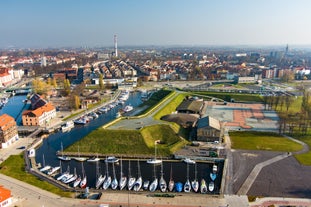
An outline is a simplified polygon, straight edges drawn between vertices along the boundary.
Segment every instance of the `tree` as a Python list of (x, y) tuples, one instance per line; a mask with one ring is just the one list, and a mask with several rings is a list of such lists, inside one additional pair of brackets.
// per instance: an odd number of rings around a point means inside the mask
[(286, 108), (286, 112), (288, 112), (289, 108), (293, 103), (294, 102), (294, 98), (291, 96), (286, 96), (285, 101)]
[(283, 82), (287, 82), (286, 83), (290, 82), (294, 80), (294, 72), (290, 70), (285, 70), (283, 75), (280, 80)]
[(104, 89), (103, 76), (100, 72), (99, 77), (99, 89), (102, 90)]
[(76, 110), (80, 108), (80, 104), (81, 105), (79, 96), (75, 95), (74, 98), (74, 107)]
[(50, 88), (44, 81), (40, 80), (37, 78), (33, 80), (32, 83), (32, 88), (33, 92), (38, 94), (41, 95), (46, 94), (47, 92)]
[(73, 94), (69, 97), (68, 102), (69, 100), (69, 107), (72, 109), (76, 110), (80, 108), (81, 104), (80, 97), (76, 95), (73, 95)]
[(47, 84), (49, 85), (53, 85), (52, 84), (50, 76), (47, 80)]
[(70, 81), (67, 79), (65, 79), (63, 84), (64, 86), (64, 95), (67, 96), (70, 94)]
[(55, 78), (52, 79), (52, 85), (55, 87), (53, 88), (57, 88), (57, 82)]

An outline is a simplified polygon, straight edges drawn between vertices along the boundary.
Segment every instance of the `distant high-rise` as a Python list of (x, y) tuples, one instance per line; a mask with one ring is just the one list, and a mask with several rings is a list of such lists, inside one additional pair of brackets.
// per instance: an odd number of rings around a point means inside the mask
[(115, 57), (118, 57), (117, 44), (117, 35), (114, 35), (114, 45), (115, 53)]
[(42, 58), (41, 56), (41, 67), (43, 67), (47, 66), (47, 59), (44, 55)]

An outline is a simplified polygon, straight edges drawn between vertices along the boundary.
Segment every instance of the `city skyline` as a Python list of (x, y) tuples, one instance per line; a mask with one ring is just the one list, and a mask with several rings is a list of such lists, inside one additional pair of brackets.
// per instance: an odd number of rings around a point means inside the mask
[(162, 0), (152, 0), (148, 1), (136, 0), (127, 1), (123, 0), (92, 1), (74, 0), (59, 1), (61, 0), (48, 1), (28, 0), (30, 1), (13, 0), (0, 2), (0, 17), (3, 21), (0, 29), (1, 35), (0, 48), (17, 47), (79, 47), (83, 46), (94, 47), (108, 46), (113, 47), (114, 35), (118, 35), (118, 47), (126, 46), (163, 45), (186, 45), (191, 46), (216, 45), (311, 45), (311, 29), (308, 22), (311, 16), (307, 9), (311, 7), (311, 2), (307, 0), (292, 1), (288, 0), (279, 0), (271, 1), (265, 0), (257, 1), (237, 0), (233, 1), (221, 0), (197, 0), (193, 1), (177, 0), (166, 1)]

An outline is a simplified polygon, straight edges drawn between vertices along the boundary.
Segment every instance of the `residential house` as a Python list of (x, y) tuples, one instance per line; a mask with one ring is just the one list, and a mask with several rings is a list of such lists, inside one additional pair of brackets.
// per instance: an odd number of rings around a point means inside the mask
[(19, 139), (16, 122), (15, 122), (14, 118), (6, 114), (4, 114), (0, 116), (0, 144), (1, 142), (0, 148), (6, 148), (12, 144)]
[(0, 186), (0, 207), (7, 207), (12, 205), (13, 201), (11, 194), (11, 191), (8, 189), (7, 189), (2, 186)]

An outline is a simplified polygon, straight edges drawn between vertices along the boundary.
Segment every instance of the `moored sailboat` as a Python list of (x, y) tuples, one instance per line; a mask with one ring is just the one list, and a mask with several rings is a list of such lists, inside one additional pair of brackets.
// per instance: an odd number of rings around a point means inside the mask
[(155, 148), (155, 154), (154, 158), (148, 159), (147, 162), (149, 164), (158, 164), (162, 163), (162, 160), (157, 159), (157, 145), (160, 141), (161, 140), (157, 140), (154, 142)]
[(42, 160), (43, 164), (43, 167), (39, 170), (42, 172), (48, 171), (51, 167), (50, 165), (45, 165), (45, 158), (43, 153), (43, 162)]
[(172, 177), (172, 165), (171, 163), (170, 177), (169, 183), (168, 186), (169, 191), (172, 192), (174, 188), (175, 184), (175, 183)]
[(80, 188), (86, 188), (87, 184), (87, 177), (85, 173), (83, 162), (81, 163), (82, 165), (82, 173), (83, 177), (79, 185), (80, 185)]
[(74, 159), (80, 162), (82, 162), (86, 160), (86, 158), (85, 157), (81, 157), (80, 154), (79, 145), (78, 147), (78, 157), (74, 157)]
[(143, 183), (140, 169), (140, 164), (138, 159), (137, 164), (137, 169), (138, 167), (137, 172), (138, 177), (133, 187), (134, 191), (138, 191), (140, 190), (142, 186), (142, 181)]
[(207, 187), (205, 179), (202, 179), (201, 182), (200, 188), (200, 192), (203, 194), (207, 193)]
[(61, 155), (62, 156), (58, 156), (58, 160), (59, 159), (63, 161), (69, 161), (72, 159), (70, 157), (66, 156), (63, 155), (63, 145), (61, 141), (61, 153), (60, 151)]
[(158, 184), (158, 178), (155, 177), (153, 181), (149, 186), (149, 190), (150, 192), (154, 192), (157, 188)]
[(191, 184), (189, 178), (189, 165), (187, 162), (187, 179), (184, 185), (184, 192), (188, 192), (187, 193), (191, 191)]
[(97, 178), (95, 186), (96, 190), (97, 188), (98, 190), (103, 183), (106, 177), (107, 176), (103, 176), (100, 172), (100, 167), (98, 162), (96, 162), (96, 178)]
[(103, 183), (103, 189), (106, 190), (108, 189), (111, 184), (112, 179), (110, 175), (109, 176), (108, 166), (108, 162), (106, 162), (106, 178), (104, 182)]
[(128, 190), (132, 190), (133, 187), (135, 183), (136, 179), (134, 176), (133, 178), (131, 174), (130, 159), (129, 161), (129, 165), (128, 180)]
[(114, 190), (116, 190), (118, 186), (118, 182), (115, 172), (115, 168), (114, 163), (112, 163), (113, 167), (113, 178), (111, 184), (111, 188)]
[(167, 188), (167, 184), (163, 176), (164, 172), (163, 174), (163, 163), (161, 163), (161, 176), (159, 182), (159, 187), (161, 192), (166, 192)]
[(143, 188), (144, 190), (148, 190), (149, 185), (150, 181), (149, 180), (145, 180), (143, 183)]
[(192, 188), (194, 192), (197, 192), (199, 189), (199, 183), (197, 179), (197, 166), (195, 163), (195, 178), (191, 183)]
[(79, 183), (80, 185), (81, 179), (82, 181), (80, 174), (77, 179), (74, 181), (73, 186), (74, 188), (78, 187)]
[(74, 174), (71, 174), (73, 175), (64, 182), (66, 184), (68, 184), (75, 181), (78, 177), (77, 173), (76, 172), (76, 168), (74, 168)]
[(153, 192), (157, 189), (158, 185), (158, 177), (157, 179), (156, 174), (155, 165), (153, 165), (154, 169), (153, 168), (154, 172), (154, 179), (149, 186), (149, 191), (152, 192)]
[(126, 185), (127, 181), (127, 177), (125, 175), (124, 177), (123, 170), (123, 166), (122, 157), (121, 159), (120, 174), (119, 187), (121, 191)]

